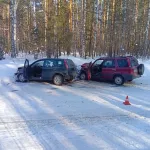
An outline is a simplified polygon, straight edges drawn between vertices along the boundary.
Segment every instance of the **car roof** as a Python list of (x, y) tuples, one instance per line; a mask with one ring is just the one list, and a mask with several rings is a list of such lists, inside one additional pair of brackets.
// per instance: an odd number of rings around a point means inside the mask
[(116, 59), (129, 58), (135, 58), (132, 56), (118, 56), (114, 57), (101, 57), (97, 59)]
[(39, 59), (35, 61), (44, 60), (69, 60), (71, 59), (67, 59), (57, 58), (42, 58), (44, 59)]

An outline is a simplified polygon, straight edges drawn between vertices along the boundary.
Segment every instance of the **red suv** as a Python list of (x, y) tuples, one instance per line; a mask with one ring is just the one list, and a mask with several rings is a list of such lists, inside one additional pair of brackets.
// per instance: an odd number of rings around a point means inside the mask
[[(81, 68), (79, 76), (81, 80), (91, 79), (94, 80), (98, 80), (115, 81), (113, 82), (117, 85), (121, 85), (125, 83), (124, 82), (128, 81), (132, 81), (133, 79), (141, 77), (142, 74), (143, 76), (144, 70), (144, 66), (143, 64), (139, 64), (137, 59), (131, 56), (128, 56), (124, 57), (112, 57), (114, 58), (106, 57), (97, 59), (94, 63), (86, 63), (81, 66)], [(89, 75), (90, 73), (90, 77), (89, 79)]]

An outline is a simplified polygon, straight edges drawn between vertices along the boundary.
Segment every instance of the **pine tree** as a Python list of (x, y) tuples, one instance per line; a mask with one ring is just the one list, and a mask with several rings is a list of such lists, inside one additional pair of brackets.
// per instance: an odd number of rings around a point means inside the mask
[(0, 48), (0, 59), (1, 61), (4, 57), (4, 51), (1, 45)]

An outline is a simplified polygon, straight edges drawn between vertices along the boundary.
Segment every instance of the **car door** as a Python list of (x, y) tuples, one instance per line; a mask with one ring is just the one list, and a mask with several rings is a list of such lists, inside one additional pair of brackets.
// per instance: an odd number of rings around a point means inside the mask
[(30, 79), (33, 80), (41, 80), (42, 79), (42, 75), (43, 69), (44, 60), (39, 60), (30, 65)]
[(29, 60), (27, 58), (24, 63), (23, 75), (26, 80), (28, 80), (29, 76)]
[(46, 59), (44, 62), (42, 74), (42, 79), (45, 80), (52, 80), (52, 78), (55, 72), (57, 67), (56, 64), (56, 60), (54, 59)]
[(129, 75), (131, 67), (129, 67), (129, 63), (127, 59), (123, 58), (118, 58), (117, 61), (117, 74), (119, 74), (127, 76)]
[(100, 59), (96, 60), (91, 66), (91, 79), (94, 80), (101, 80), (102, 78), (102, 64), (104, 60)]
[(115, 68), (116, 64), (115, 59), (108, 59), (104, 61), (102, 67), (102, 78), (106, 80), (112, 80), (114, 75), (116, 71), (116, 66)]

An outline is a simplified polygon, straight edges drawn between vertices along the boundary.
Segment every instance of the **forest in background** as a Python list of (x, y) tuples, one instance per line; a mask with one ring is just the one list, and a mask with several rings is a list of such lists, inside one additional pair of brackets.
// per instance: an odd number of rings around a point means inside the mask
[(11, 54), (12, 57), (17, 57), (18, 52), (33, 53), (37, 53), (41, 52), (46, 54), (49, 57), (59, 57), (63, 53), (68, 55), (72, 53), (75, 57), (78, 52), (81, 57), (94, 57), (98, 55), (104, 55), (113, 56), (130, 54), (138, 57), (150, 57), (150, 0), (0, 0), (0, 46), (3, 47), (4, 51)]

